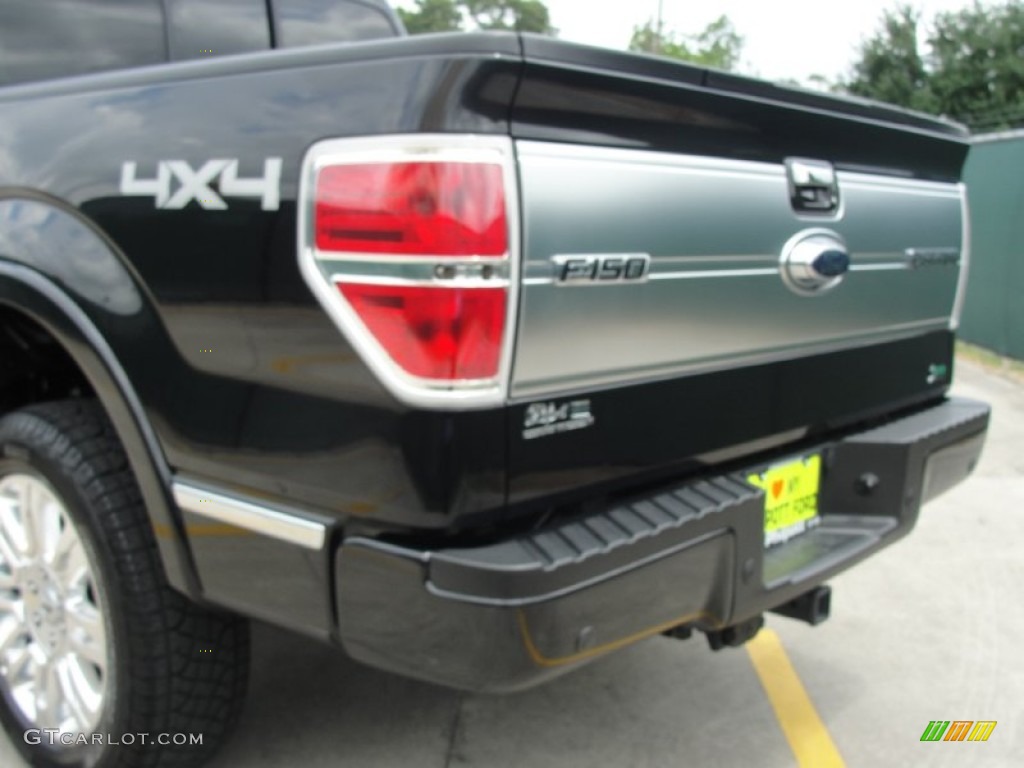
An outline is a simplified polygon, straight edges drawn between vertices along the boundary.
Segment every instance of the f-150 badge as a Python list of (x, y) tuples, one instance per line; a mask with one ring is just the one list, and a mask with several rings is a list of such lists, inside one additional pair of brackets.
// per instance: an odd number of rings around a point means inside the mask
[(643, 281), (649, 276), (651, 257), (647, 254), (582, 254), (578, 255), (554, 255), (551, 260), (554, 266), (556, 285), (588, 285)]
[(225, 210), (229, 207), (224, 197), (260, 198), (262, 210), (278, 210), (280, 203), (280, 179), (282, 164), (282, 158), (268, 158), (264, 160), (263, 176), (253, 178), (240, 178), (238, 174), (239, 161), (235, 159), (211, 159), (195, 170), (187, 161), (167, 160), (158, 162), (155, 178), (138, 178), (138, 163), (133, 161), (125, 162), (121, 168), (120, 193), (126, 196), (154, 197), (157, 209), (183, 209), (193, 201), (206, 210)]

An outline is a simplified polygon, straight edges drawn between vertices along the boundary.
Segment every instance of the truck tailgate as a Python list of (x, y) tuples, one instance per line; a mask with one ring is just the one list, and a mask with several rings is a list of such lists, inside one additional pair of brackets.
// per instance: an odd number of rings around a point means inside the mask
[[(838, 172), (842, 215), (813, 218), (798, 215), (791, 207), (783, 165), (641, 151), (522, 142), (518, 146), (526, 214), (526, 254), (519, 350), (514, 378), (514, 393), (530, 396), (577, 386), (596, 386), (795, 357), (948, 327), (960, 271), (952, 260), (933, 268), (913, 268), (908, 249), (948, 252), (960, 257), (962, 199), (957, 185)], [(835, 290), (810, 297), (790, 289), (780, 271), (780, 253), (790, 237), (810, 229), (833, 230), (847, 243), (852, 258), (850, 273)], [(643, 280), (581, 280), (568, 285), (554, 273), (552, 258), (591, 255), (628, 258), (632, 253), (650, 255), (649, 275)]]
[(525, 70), (512, 115), (523, 205), (523, 263), (518, 334), (511, 391), (520, 406), (511, 413), (513, 500), (561, 486), (560, 478), (601, 480), (701, 459), (739, 455), (942, 394), (951, 373), (950, 335), (966, 265), (963, 191), (958, 178), (968, 145), (956, 126), (881, 107), (795, 91), (653, 59), (595, 51), (527, 37)]

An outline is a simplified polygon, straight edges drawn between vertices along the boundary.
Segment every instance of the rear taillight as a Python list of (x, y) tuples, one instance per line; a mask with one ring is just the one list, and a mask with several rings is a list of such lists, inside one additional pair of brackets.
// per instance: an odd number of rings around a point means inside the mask
[(363, 358), (395, 396), (412, 405), (434, 407), (482, 407), (504, 402), (514, 309), (515, 193), (511, 142), (507, 139), (434, 135), (326, 141), (312, 147), (306, 158), (300, 190), (300, 257), (305, 280)]
[(509, 247), (502, 165), (461, 162), (421, 162), (365, 163), (326, 167), (319, 173), (316, 190), (316, 247), (322, 251), (456, 257), (487, 256), (504, 257)]
[(493, 379), (498, 373), (506, 317), (507, 288), (443, 288), (413, 285), (383, 285), (348, 282), (338, 284), (341, 292), (374, 337), (404, 371), (416, 377), (443, 382), (486, 380)]

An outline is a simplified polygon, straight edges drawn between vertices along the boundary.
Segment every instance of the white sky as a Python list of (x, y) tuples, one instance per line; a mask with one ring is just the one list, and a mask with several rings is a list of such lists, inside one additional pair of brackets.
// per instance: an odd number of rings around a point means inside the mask
[[(811, 75), (820, 74), (832, 79), (847, 73), (852, 64), (859, 42), (876, 30), (884, 9), (895, 7), (898, 0), (716, 0), (698, 3), (691, 0), (662, 0), (665, 29), (684, 34), (696, 34), (721, 14), (727, 15), (746, 42), (740, 71), (772, 80), (790, 78), (803, 82)], [(627, 48), (634, 26), (657, 16), (658, 0), (545, 0), (561, 39), (614, 48)], [(961, 9), (970, 6), (972, 0), (911, 0), (910, 4), (922, 11), (927, 23), (937, 12)]]

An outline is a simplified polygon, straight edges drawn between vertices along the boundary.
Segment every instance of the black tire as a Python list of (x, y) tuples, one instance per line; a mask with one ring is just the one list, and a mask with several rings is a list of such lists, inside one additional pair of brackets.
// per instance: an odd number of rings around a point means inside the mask
[[(67, 746), (42, 734), (26, 739), (26, 731), (33, 727), (11, 696), (12, 685), (0, 674), (0, 718), (11, 740), (30, 764), (51, 768), (164, 768), (196, 766), (208, 760), (233, 729), (240, 713), (247, 688), (249, 659), (249, 628), (247, 620), (198, 606), (168, 586), (160, 562), (153, 532), (136, 483), (123, 450), (103, 410), (93, 401), (63, 401), (34, 405), (0, 418), (0, 482), (5, 475), (13, 485), (27, 474), (45, 483), (72, 522), (103, 598), (105, 656), (109, 672), (98, 665), (93, 668), (106, 681), (94, 743)], [(174, 744), (178, 734), (201, 735), (201, 744)], [(139, 734), (148, 734), (144, 744)]]

